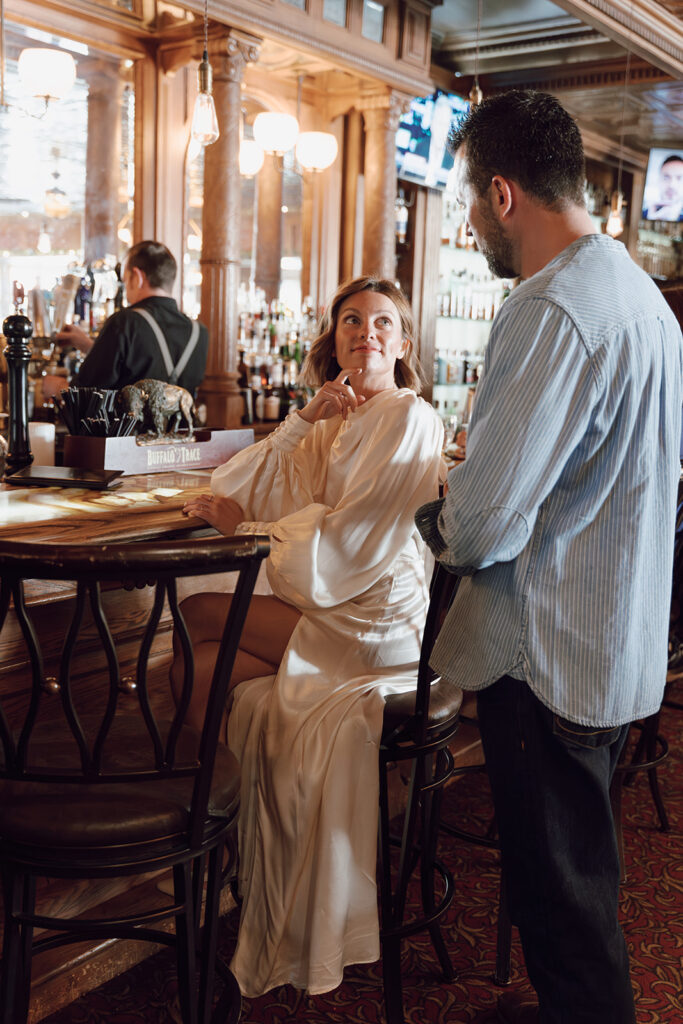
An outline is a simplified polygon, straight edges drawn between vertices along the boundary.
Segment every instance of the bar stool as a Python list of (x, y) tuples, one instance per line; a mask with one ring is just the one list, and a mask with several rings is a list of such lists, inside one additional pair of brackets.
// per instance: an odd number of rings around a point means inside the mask
[(621, 882), (626, 879), (622, 813), (622, 788), (631, 782), (635, 773), (641, 771), (646, 771), (650, 790), (660, 823), (660, 831), (665, 832), (669, 831), (669, 822), (662, 798), (657, 773), (657, 769), (669, 754), (668, 741), (659, 732), (660, 710), (646, 719), (631, 723), (631, 731), (635, 730), (640, 733), (631, 757), (626, 759), (627, 744), (625, 744), (620, 761), (616, 768), (610, 789), (610, 796), (617, 840), (621, 870)]
[[(26, 674), (32, 681), (23, 708), (14, 693), (0, 699), (0, 868), (4, 892), (4, 932), (0, 997), (0, 1020), (25, 1024), (29, 1009), (33, 954), (85, 939), (126, 938), (175, 945), (182, 1024), (208, 1024), (212, 1012), (215, 973), (220, 973), (227, 987), (219, 1000), (220, 1020), (237, 1022), (242, 999), (233, 976), (215, 955), (223, 849), (234, 839), (239, 808), (240, 774), (237, 760), (218, 738), (230, 675), (259, 566), (268, 551), (267, 540), (258, 536), (112, 545), (59, 546), (0, 542), (0, 630), (12, 605), (24, 641)], [(222, 573), (237, 570), (238, 582), (221, 641), (201, 734), (185, 722), (193, 686), (193, 653), (177, 599), (177, 578)], [(100, 879), (142, 875), (172, 869), (173, 897), (160, 908), (157, 890), (151, 903), (123, 916), (69, 918), (36, 912), (36, 879)], [(24, 580), (73, 581), (73, 596), (64, 603), (71, 616), (61, 652), (43, 649), (25, 593)], [(180, 638), (184, 656), (184, 676), (177, 709), (169, 693), (164, 704), (150, 693), (149, 678), (157, 663), (160, 636), (169, 635), (169, 618)], [(115, 628), (113, 621), (122, 586), (127, 590), (153, 588), (138, 644), (132, 636), (144, 595), (127, 601), (128, 612)], [(157, 927), (166, 918), (175, 918), (174, 935)], [(200, 933), (203, 882), (207, 881), (203, 927)], [(34, 941), (36, 927), (44, 933)]]
[[(453, 970), (439, 923), (452, 901), (454, 886), (452, 875), (436, 857), (439, 819), (443, 787), (452, 774), (453, 762), (449, 747), (458, 727), (462, 693), (459, 687), (435, 676), (428, 663), (432, 648), (447, 609), (455, 593), (459, 579), (437, 564), (432, 579), (429, 608), (423, 637), (416, 689), (410, 692), (391, 695), (386, 698), (379, 756), (380, 802), (378, 853), (378, 883), (380, 899), (384, 998), (388, 1024), (404, 1024), (401, 966), (401, 945), (403, 938), (421, 931), (428, 930), (445, 978), (452, 981)], [(399, 762), (412, 761), (407, 803), (400, 836), (392, 834), (389, 805), (389, 771)], [(408, 884), (417, 869), (419, 876), (423, 911), (417, 919), (405, 921), (405, 907)], [(392, 848), (398, 854), (392, 858)]]
[[(498, 898), (496, 934), (496, 954), (493, 979), (496, 984), (502, 986), (509, 984), (511, 969), (511, 951), (512, 927), (507, 906), (504, 873), (501, 869)], [(487, 828), (482, 834), (447, 822), (441, 821), (440, 829), (443, 834), (467, 843), (496, 850), (500, 849), (494, 817)], [(461, 715), (461, 723), (467, 723), (478, 729), (476, 714), (476, 697), (469, 693), (465, 698)], [(481, 762), (456, 766), (453, 771), (453, 777), (486, 774), (486, 764)], [(451, 751), (457, 760), (459, 743), (457, 737)]]

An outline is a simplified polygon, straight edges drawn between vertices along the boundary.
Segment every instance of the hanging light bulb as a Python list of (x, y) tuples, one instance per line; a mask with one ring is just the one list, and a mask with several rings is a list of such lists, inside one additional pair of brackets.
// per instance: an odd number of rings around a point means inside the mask
[(480, 33), (482, 12), (482, 4), (483, 0), (478, 0), (477, 7), (477, 21), (476, 34), (475, 55), (474, 78), (472, 86), (469, 93), (469, 101), (472, 106), (480, 104), (483, 98), (483, 93), (479, 85), (478, 74)]
[(623, 197), (621, 191), (613, 191), (611, 199), (611, 207), (605, 228), (605, 232), (615, 239), (617, 237), (624, 232), (624, 225), (622, 215)]
[[(605, 227), (605, 232), (615, 239), (624, 232), (624, 222), (622, 214), (623, 196), (621, 188), (622, 184), (622, 179), (626, 109), (626, 101), (629, 77), (631, 51), (627, 50), (627, 55), (622, 100), (622, 107), (620, 137), (620, 147), (616, 190), (612, 194), (610, 212)], [(631, 13), (633, 6), (631, 2)]]
[(191, 129), (191, 138), (196, 142), (204, 146), (211, 144), (217, 140), (220, 135), (212, 92), (212, 70), (208, 57), (208, 0), (204, 2), (204, 45), (202, 59), (198, 67), (198, 91), (195, 103)]

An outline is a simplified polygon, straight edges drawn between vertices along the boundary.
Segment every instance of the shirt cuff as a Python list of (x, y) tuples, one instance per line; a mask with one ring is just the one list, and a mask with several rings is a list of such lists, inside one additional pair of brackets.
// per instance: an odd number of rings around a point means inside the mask
[(310, 423), (297, 414), (299, 413), (293, 410), (270, 436), (273, 444), (286, 449), (293, 449), (308, 435), (315, 425), (314, 423)]
[(447, 546), (438, 528), (439, 515), (444, 502), (444, 498), (440, 498), (423, 505), (417, 509), (415, 516), (415, 522), (419, 532), (431, 551), (437, 558), (445, 551)]
[(275, 526), (275, 522), (253, 521), (242, 521), (235, 529), (235, 535), (246, 534), (257, 534), (270, 536)]

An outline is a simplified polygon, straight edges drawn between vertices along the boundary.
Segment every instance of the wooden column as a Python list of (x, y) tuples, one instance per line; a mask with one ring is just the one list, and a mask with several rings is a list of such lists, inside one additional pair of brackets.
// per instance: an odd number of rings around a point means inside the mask
[(362, 195), (362, 190), (359, 190), (359, 177), (362, 173), (362, 120), (359, 111), (353, 110), (347, 113), (344, 146), (344, 162), (342, 192), (342, 226), (340, 244), (340, 280), (348, 280), (355, 275), (355, 243), (356, 227), (358, 223), (357, 205)]
[(239, 141), (241, 110), (241, 82), (246, 64), (258, 59), (260, 39), (231, 29), (214, 42), (211, 37), (209, 53), (214, 73), (213, 92), (220, 132), (218, 140), (205, 148), (201, 267), (202, 275), (200, 318), (209, 329), (209, 348), (206, 373), (199, 394), (206, 404), (208, 425), (216, 428), (240, 426), (243, 402), (237, 385), (237, 350), (238, 322), (237, 299), (240, 269), (241, 180), (239, 170)]
[(397, 184), (395, 153), (395, 136), (401, 114), (408, 109), (410, 97), (387, 88), (383, 91), (364, 94), (359, 105), (364, 119), (365, 131), (364, 186), (365, 193), (363, 255), (363, 273), (379, 275), (393, 280), (395, 276), (395, 216), (394, 212)]
[(278, 298), (281, 276), (280, 264), (282, 245), (282, 217), (283, 177), (281, 168), (282, 158), (275, 155), (267, 153), (261, 170), (258, 175), (257, 241), (256, 249), (255, 286), (265, 289), (266, 301), (270, 302)]
[(90, 263), (118, 251), (117, 229), (119, 212), (118, 195), (120, 179), (121, 99), (124, 84), (115, 68), (101, 61), (87, 68), (88, 94), (87, 106), (88, 116), (84, 226), (84, 248), (85, 262)]

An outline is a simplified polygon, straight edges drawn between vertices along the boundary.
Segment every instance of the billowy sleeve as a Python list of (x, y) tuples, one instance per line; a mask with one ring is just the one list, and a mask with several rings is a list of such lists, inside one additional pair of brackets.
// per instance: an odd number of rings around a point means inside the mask
[(267, 564), (269, 581), (276, 596), (302, 610), (333, 607), (361, 595), (382, 577), (416, 534), (413, 519), (418, 506), (438, 496), (443, 426), (431, 407), (407, 390), (394, 393), (363, 426), (367, 426), (347, 463), (342, 493), (334, 508), (318, 500), (279, 518), (270, 529), (271, 551)]
[(313, 501), (322, 476), (322, 456), (316, 441), (320, 432), (296, 413), (292, 413), (274, 432), (256, 444), (244, 449), (214, 471), (211, 480), (211, 492), (233, 498), (241, 507), (245, 515), (246, 525), (240, 532), (259, 532), (270, 533), (273, 521), (303, 508)]

